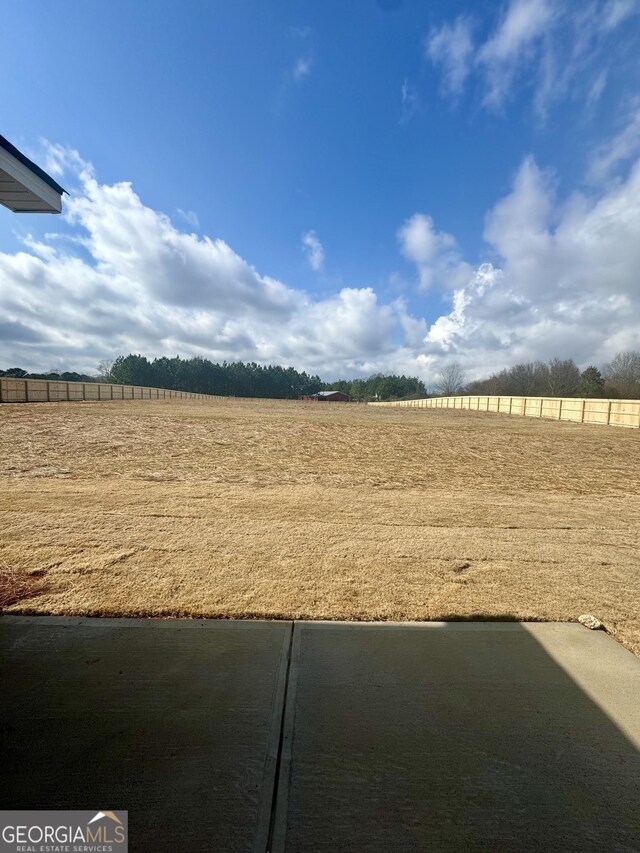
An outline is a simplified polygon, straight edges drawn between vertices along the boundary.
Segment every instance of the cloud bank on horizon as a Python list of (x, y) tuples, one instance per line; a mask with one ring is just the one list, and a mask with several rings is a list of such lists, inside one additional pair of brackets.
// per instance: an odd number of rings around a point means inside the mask
[[(615, 352), (640, 346), (640, 158), (631, 164), (624, 175), (590, 196), (577, 192), (560, 204), (554, 197), (553, 175), (545, 174), (530, 157), (523, 161), (510, 190), (487, 214), (484, 235), (492, 259), (475, 267), (461, 258), (454, 236), (438, 232), (430, 215), (416, 212), (397, 230), (401, 253), (415, 264), (418, 288), (430, 287), (435, 280), (450, 291), (451, 310), (432, 318), (410, 315), (402, 298), (383, 304), (372, 288), (344, 288), (322, 300), (309, 295), (259, 272), (223, 241), (181, 231), (169, 217), (146, 206), (128, 182), (104, 185), (77, 152), (51, 145), (48, 166), (78, 182), (65, 207), (69, 233), (49, 234), (44, 241), (26, 239), (21, 251), (0, 254), (1, 294), (0, 357), (5, 364), (43, 370), (56, 366), (92, 371), (99, 360), (135, 350), (151, 356), (175, 354), (292, 365), (328, 376), (366, 375), (378, 371), (401, 371), (432, 381), (444, 362), (459, 361), (474, 377), (523, 360), (570, 355), (582, 364), (607, 361)], [(311, 264), (319, 268), (317, 237), (306, 235)], [(611, 158), (611, 152), (598, 151), (598, 158)], [(620, 144), (614, 137), (610, 151)]]

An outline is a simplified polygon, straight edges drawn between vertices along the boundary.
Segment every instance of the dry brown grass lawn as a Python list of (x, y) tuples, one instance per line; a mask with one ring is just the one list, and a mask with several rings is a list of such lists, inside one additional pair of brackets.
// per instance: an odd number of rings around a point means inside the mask
[[(307, 403), (227, 400), (8, 405), (0, 406), (0, 561), (15, 583), (24, 581), (27, 597), (18, 596), (5, 610), (32, 613), (423, 620), (459, 617), (572, 620), (585, 611), (593, 613), (630, 648), (640, 654), (639, 601), (640, 431), (476, 413)], [(35, 594), (28, 578), (41, 580)]]

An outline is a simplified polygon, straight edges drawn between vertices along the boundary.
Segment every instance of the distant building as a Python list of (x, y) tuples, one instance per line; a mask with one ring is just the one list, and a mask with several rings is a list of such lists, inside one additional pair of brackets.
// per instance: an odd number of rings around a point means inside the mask
[(311, 395), (305, 395), (300, 399), (319, 402), (350, 402), (350, 396), (343, 392), (336, 390), (330, 390), (328, 391), (321, 391)]

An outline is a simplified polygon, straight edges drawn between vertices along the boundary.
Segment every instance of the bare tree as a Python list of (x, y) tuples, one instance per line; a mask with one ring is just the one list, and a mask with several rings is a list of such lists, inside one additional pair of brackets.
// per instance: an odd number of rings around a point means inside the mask
[(97, 366), (97, 377), (100, 381), (107, 382), (110, 378), (111, 371), (114, 363), (112, 359), (102, 359)]
[(616, 355), (612, 361), (606, 365), (603, 372), (606, 380), (608, 392), (612, 391), (621, 397), (633, 399), (640, 398), (640, 352), (626, 351)]
[(476, 395), (498, 395), (510, 393), (510, 374), (508, 370), (504, 369), (498, 373), (494, 373), (485, 379), (470, 381), (466, 386), (466, 393)]
[(580, 379), (580, 372), (576, 364), (572, 359), (564, 360), (556, 357), (549, 361), (548, 368), (548, 382), (547, 386), (549, 394), (555, 397), (569, 397), (575, 395)]
[(435, 387), (444, 396), (452, 396), (461, 392), (464, 381), (464, 373), (461, 367), (457, 362), (443, 367), (439, 374)]
[(507, 385), (508, 389), (505, 393), (520, 395), (539, 395), (544, 393), (548, 384), (549, 370), (548, 366), (542, 361), (517, 364), (508, 370), (507, 375), (508, 376)]

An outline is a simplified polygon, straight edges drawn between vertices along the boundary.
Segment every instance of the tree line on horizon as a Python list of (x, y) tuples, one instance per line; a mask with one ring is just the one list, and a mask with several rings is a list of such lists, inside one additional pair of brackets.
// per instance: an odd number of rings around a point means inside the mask
[(602, 370), (592, 365), (581, 371), (572, 359), (553, 358), (548, 362), (537, 361), (517, 364), (483, 379), (466, 382), (464, 372), (459, 364), (453, 363), (443, 368), (433, 389), (429, 392), (420, 378), (377, 373), (365, 379), (340, 380), (325, 382), (320, 377), (288, 367), (238, 362), (214, 363), (200, 356), (189, 359), (164, 357), (151, 360), (137, 353), (99, 362), (96, 375), (67, 372), (30, 373), (18, 367), (0, 371), (0, 376), (84, 382), (108, 382), (118, 384), (146, 386), (213, 395), (291, 399), (312, 395), (323, 390), (341, 390), (355, 401), (414, 399), (432, 396), (450, 396), (458, 394), (520, 396), (536, 396), (640, 399), (640, 352), (627, 351), (617, 354)]
[(457, 394), (519, 396), (532, 396), (640, 399), (640, 352), (626, 351), (617, 354), (602, 370), (592, 364), (581, 371), (572, 359), (552, 358), (549, 362), (537, 361), (517, 364), (483, 379), (466, 382), (462, 368), (456, 363), (450, 364), (441, 371), (436, 387), (441, 396), (451, 396)]
[(0, 376), (68, 381), (99, 382), (152, 387), (214, 395), (282, 399), (297, 399), (303, 396), (310, 396), (322, 390), (340, 390), (348, 394), (353, 401), (384, 400), (426, 396), (427, 392), (424, 383), (416, 377), (376, 374), (366, 379), (342, 380), (326, 382), (316, 375), (310, 375), (290, 367), (237, 362), (214, 363), (202, 357), (188, 359), (163, 357), (150, 360), (140, 354), (129, 354), (115, 359), (101, 361), (94, 376), (68, 372), (29, 373), (21, 368), (0, 369)]

